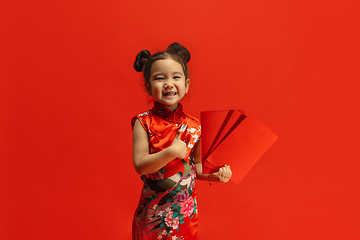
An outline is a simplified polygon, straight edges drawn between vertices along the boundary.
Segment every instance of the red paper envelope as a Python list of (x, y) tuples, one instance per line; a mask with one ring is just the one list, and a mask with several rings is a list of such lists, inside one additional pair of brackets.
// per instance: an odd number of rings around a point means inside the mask
[(233, 175), (231, 179), (238, 184), (250, 170), (257, 161), (278, 138), (274, 133), (251, 115), (246, 115), (240, 110), (228, 110), (224, 111), (213, 111), (201, 112), (201, 120), (202, 130), (201, 145), (202, 155), (203, 173), (212, 173), (216, 171), (225, 164), (231, 165)]

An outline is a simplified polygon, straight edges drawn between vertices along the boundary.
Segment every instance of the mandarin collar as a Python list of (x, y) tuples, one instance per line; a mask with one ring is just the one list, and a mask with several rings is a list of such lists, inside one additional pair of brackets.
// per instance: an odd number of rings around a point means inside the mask
[(183, 109), (181, 103), (178, 103), (178, 105), (177, 109), (173, 112), (161, 104), (157, 102), (155, 102), (153, 107), (152, 110), (155, 114), (166, 120), (170, 122), (180, 122), (185, 116), (184, 112), (183, 114)]

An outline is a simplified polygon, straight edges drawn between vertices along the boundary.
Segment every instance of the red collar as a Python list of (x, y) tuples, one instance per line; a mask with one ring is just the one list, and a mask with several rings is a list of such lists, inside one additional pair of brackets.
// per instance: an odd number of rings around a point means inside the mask
[(173, 112), (161, 104), (157, 102), (155, 102), (153, 108), (152, 107), (152, 112), (154, 113), (165, 120), (171, 122), (181, 122), (181, 120), (185, 118), (185, 113), (184, 115), (183, 109), (181, 103), (179, 103), (177, 109)]

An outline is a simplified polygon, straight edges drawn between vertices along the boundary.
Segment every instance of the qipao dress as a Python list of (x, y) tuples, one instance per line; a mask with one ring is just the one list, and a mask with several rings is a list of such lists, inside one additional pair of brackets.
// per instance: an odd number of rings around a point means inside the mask
[(139, 203), (134, 215), (132, 234), (133, 240), (164, 239), (169, 239), (173, 240), (178, 239), (186, 240), (196, 239), (198, 223), (198, 215), (195, 184), (196, 173), (193, 155), (194, 146), (199, 140), (201, 133), (201, 127), (199, 121), (195, 118), (184, 113), (181, 103), (173, 113), (159, 103), (155, 102), (153, 108), (148, 111), (135, 116), (132, 120), (132, 127), (137, 119), (138, 119), (148, 135), (149, 141), (149, 153), (156, 153), (170, 146), (178, 131), (181, 126), (185, 124), (186, 129), (181, 135), (181, 140), (185, 142), (187, 147), (187, 152), (184, 159), (180, 159), (176, 158), (157, 171), (153, 173), (141, 176), (143, 184)]

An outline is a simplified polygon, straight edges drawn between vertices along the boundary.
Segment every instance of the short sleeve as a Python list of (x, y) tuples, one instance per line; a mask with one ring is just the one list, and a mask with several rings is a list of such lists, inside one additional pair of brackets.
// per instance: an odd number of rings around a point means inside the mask
[(131, 126), (133, 130), (135, 123), (135, 121), (139, 118), (136, 116), (134, 116), (131, 121)]
[(149, 115), (148, 116), (148, 112), (146, 112), (142, 114), (138, 114), (138, 115), (133, 117), (131, 121), (131, 126), (133, 130), (136, 120), (140, 120), (139, 121), (146, 132), (149, 133), (147, 121), (146, 119), (147, 119)]

